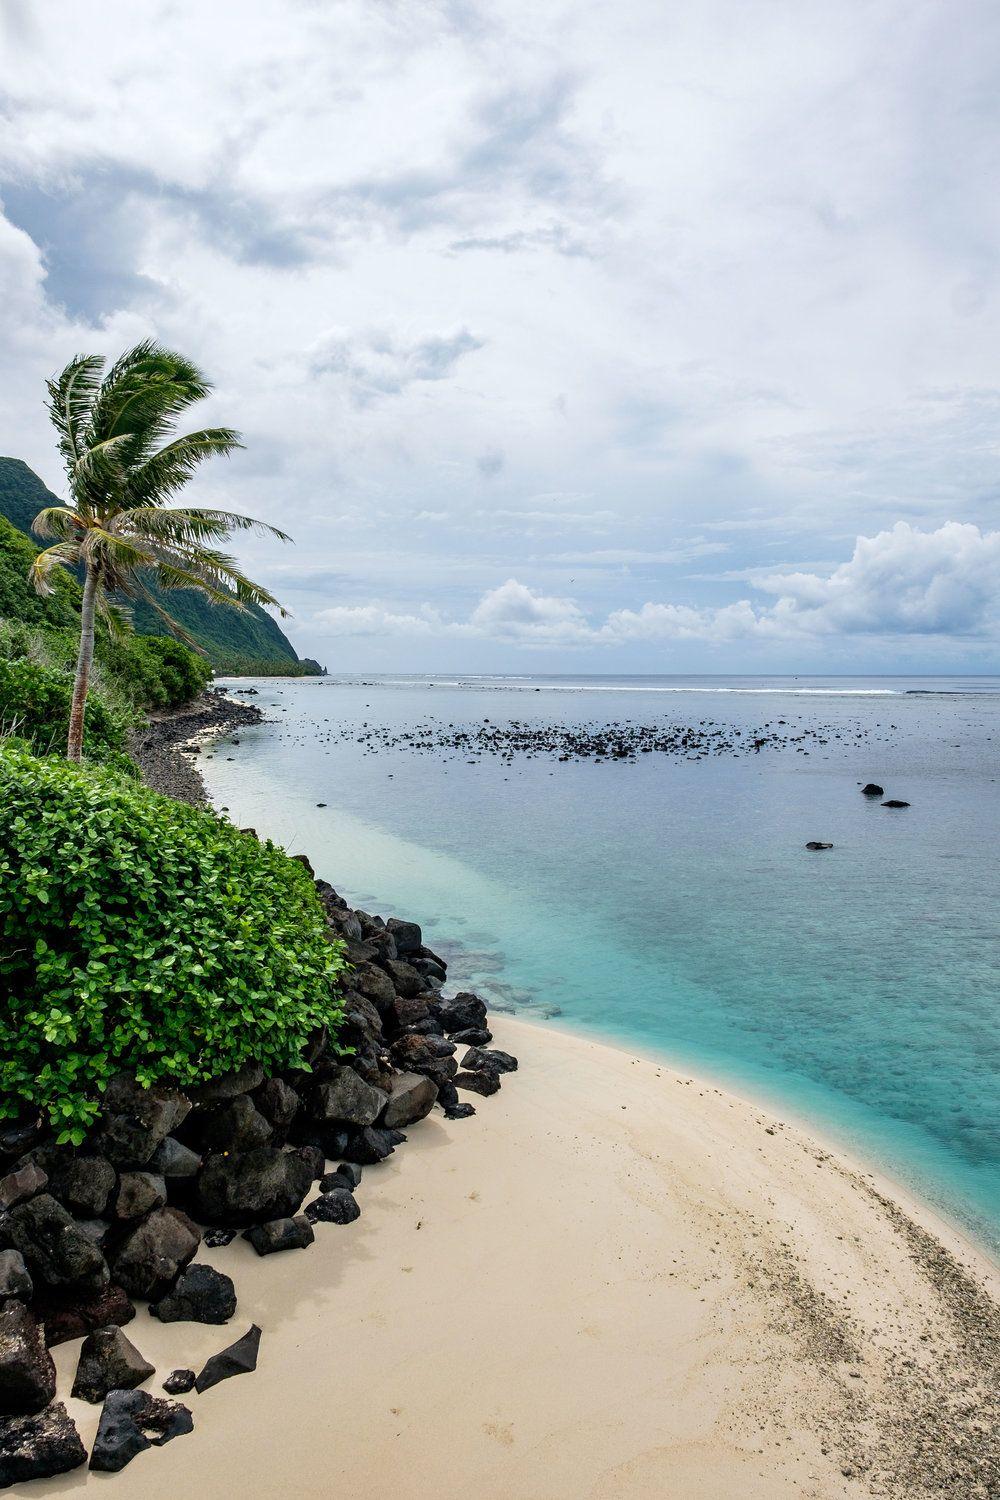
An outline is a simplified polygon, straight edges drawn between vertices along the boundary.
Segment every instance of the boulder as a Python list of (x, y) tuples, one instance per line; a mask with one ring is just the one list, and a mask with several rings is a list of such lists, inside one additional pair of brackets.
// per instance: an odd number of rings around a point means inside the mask
[(862, 795), (870, 797), (882, 797), (884, 794), (884, 789), (879, 785), (872, 783), (868, 783), (862, 789)]
[(466, 1053), (461, 1064), (463, 1068), (478, 1071), (504, 1073), (515, 1072), (518, 1067), (518, 1059), (499, 1049), (486, 1050), (479, 1047), (471, 1047)]
[(224, 1324), (231, 1318), (236, 1310), (237, 1300), (233, 1281), (228, 1275), (207, 1264), (190, 1264), (180, 1276), (174, 1285), (149, 1311), (162, 1322), (192, 1321), (208, 1324)]
[(392, 1091), (381, 1116), (381, 1123), (388, 1128), (399, 1129), (422, 1119), (431, 1112), (439, 1090), (433, 1080), (424, 1075), (411, 1072), (405, 1072), (393, 1076)]
[(326, 1163), (326, 1156), (324, 1152), (317, 1144), (303, 1144), (294, 1148), (294, 1152), (304, 1163), (310, 1174), (310, 1183), (323, 1175)]
[(145, 1360), (119, 1327), (106, 1327), (90, 1333), (83, 1342), (72, 1391), (73, 1396), (93, 1404), (100, 1404), (111, 1390), (132, 1390), (155, 1373), (155, 1367)]
[(358, 963), (352, 976), (352, 983), (360, 993), (371, 1001), (380, 1012), (391, 1004), (396, 995), (392, 981), (384, 970), (371, 962), (363, 961)]
[(154, 1300), (166, 1292), (197, 1251), (201, 1236), (198, 1229), (187, 1216), (176, 1208), (165, 1207), (155, 1211), (129, 1234), (119, 1248), (113, 1262), (116, 1281), (132, 1296)]
[(69, 1289), (86, 1294), (98, 1293), (109, 1281), (108, 1266), (102, 1253), (78, 1227), (66, 1209), (46, 1192), (18, 1204), (0, 1219), (0, 1243), (20, 1251), (35, 1282), (42, 1282), (52, 1289)]
[(499, 1072), (466, 1071), (457, 1073), (454, 1081), (457, 1088), (474, 1092), (483, 1096), (489, 1096), (498, 1092), (501, 1086)]
[(111, 1284), (95, 1296), (69, 1299), (57, 1297), (36, 1298), (35, 1307), (44, 1324), (46, 1343), (50, 1347), (84, 1336), (95, 1329), (110, 1325), (121, 1326), (130, 1322), (135, 1316), (135, 1307), (121, 1286)]
[(268, 1223), (254, 1226), (244, 1231), (243, 1237), (251, 1244), (258, 1255), (263, 1256), (289, 1249), (306, 1248), (314, 1242), (314, 1233), (311, 1224), (304, 1214), (275, 1220)]
[(287, 1152), (273, 1146), (261, 1146), (251, 1151), (228, 1156), (214, 1155), (209, 1156), (197, 1181), (197, 1202), (199, 1215), (209, 1224), (237, 1227), (293, 1215), (298, 1211), (314, 1178), (310, 1167), (297, 1152)]
[(456, 1104), (447, 1106), (444, 1111), (445, 1117), (450, 1120), (463, 1119), (471, 1117), (476, 1114), (476, 1110), (475, 1106), (467, 1102), (461, 1102)]
[(423, 1074), (431, 1078), (440, 1086), (457, 1072), (457, 1065), (454, 1060), (455, 1044), (437, 1037), (408, 1034), (397, 1039), (390, 1050), (393, 1060), (402, 1071), (410, 1071)]
[(335, 1143), (338, 1148), (330, 1154), (344, 1157), (346, 1161), (363, 1165), (372, 1165), (385, 1159), (406, 1138), (398, 1130), (370, 1126), (341, 1133)]
[(882, 807), (898, 809), (908, 808), (911, 804), (907, 801), (896, 799), (889, 799), (881, 803)]
[(32, 1314), (22, 1302), (13, 1299), (0, 1308), (0, 1414), (16, 1416), (34, 1414), (46, 1406), (53, 1399), (56, 1389), (55, 1366), (46, 1346), (41, 1328)]
[(200, 1169), (202, 1162), (201, 1156), (189, 1147), (171, 1136), (167, 1136), (157, 1147), (148, 1164), (150, 1171), (168, 1179), (180, 1179), (194, 1177)]
[(25, 1303), (30, 1302), (33, 1292), (33, 1284), (23, 1256), (19, 1251), (12, 1249), (0, 1251), (0, 1306), (11, 1300), (17, 1300)]
[(420, 927), (417, 923), (391, 917), (386, 921), (386, 929), (392, 936), (395, 942), (397, 953), (402, 957), (419, 952), (422, 945), (422, 933)]
[(385, 971), (389, 976), (398, 995), (408, 998), (414, 998), (428, 988), (425, 977), (415, 968), (401, 959), (389, 959), (384, 964)]
[(472, 1027), (481, 1027), (485, 1025), (487, 1009), (483, 1001), (470, 992), (463, 992), (453, 997), (447, 998), (439, 997), (435, 1003), (435, 1010), (446, 1034)]
[(361, 1210), (350, 1190), (344, 1185), (325, 1192), (305, 1207), (304, 1214), (310, 1223), (322, 1222), (343, 1225), (350, 1223), (360, 1217)]
[(247, 1095), (242, 1094), (221, 1105), (205, 1118), (200, 1129), (200, 1142), (207, 1151), (228, 1152), (248, 1151), (269, 1141), (272, 1134), (271, 1126)]
[(98, 1142), (101, 1153), (116, 1167), (144, 1167), (162, 1140), (184, 1121), (191, 1109), (191, 1101), (178, 1090), (159, 1085), (147, 1090), (127, 1075), (119, 1075), (108, 1084), (102, 1103), (102, 1119)]
[(194, 1388), (196, 1376), (193, 1370), (184, 1368), (174, 1369), (163, 1382), (163, 1389), (172, 1395), (183, 1394)]
[(119, 1472), (137, 1455), (153, 1446), (161, 1446), (176, 1437), (193, 1431), (193, 1421), (190, 1411), (181, 1404), (155, 1397), (141, 1390), (112, 1390), (108, 1395), (102, 1410), (97, 1434), (90, 1458), (90, 1469), (103, 1472)]
[(371, 1124), (378, 1118), (387, 1099), (384, 1093), (368, 1084), (349, 1066), (340, 1066), (334, 1076), (316, 1087), (310, 1105), (311, 1118), (322, 1123), (339, 1122), (351, 1125), (364, 1126)]
[(354, 1162), (341, 1162), (334, 1175), (344, 1180), (352, 1191), (356, 1190), (362, 1179), (363, 1173), (362, 1166)]
[(222, 1103), (241, 1095), (249, 1093), (260, 1086), (264, 1079), (264, 1071), (262, 1066), (255, 1062), (249, 1062), (238, 1069), (202, 1084), (189, 1090), (192, 1102), (200, 1107)]
[(432, 955), (407, 955), (407, 961), (423, 975), (437, 984), (443, 984), (447, 976), (447, 972), (445, 964)]
[(150, 1172), (138, 1171), (126, 1171), (121, 1174), (113, 1211), (118, 1220), (139, 1219), (165, 1205), (167, 1198), (165, 1181), (163, 1177)]
[(48, 1184), (48, 1174), (33, 1162), (29, 1162), (0, 1179), (0, 1212), (3, 1212), (41, 1193)]
[(50, 1478), (72, 1470), (87, 1462), (87, 1452), (63, 1403), (55, 1403), (38, 1414), (0, 1421), (0, 1489), (32, 1480)]
[(208, 1360), (196, 1379), (196, 1390), (201, 1393), (224, 1380), (256, 1369), (261, 1333), (261, 1329), (256, 1325), (252, 1325), (243, 1337)]
[(301, 1099), (297, 1092), (286, 1082), (278, 1078), (273, 1078), (265, 1081), (255, 1092), (253, 1096), (257, 1110), (270, 1125), (275, 1133), (284, 1136), (292, 1125), (301, 1107)]
[(67, 1157), (50, 1175), (49, 1192), (76, 1217), (88, 1218), (102, 1216), (115, 1187), (116, 1175), (115, 1168), (102, 1156), (71, 1155)]
[(386, 1024), (390, 1032), (410, 1029), (441, 1032), (440, 1024), (431, 1015), (427, 999), (420, 995), (405, 997), (398, 994), (385, 1010)]
[(458, 1043), (473, 1046), (487, 1046), (493, 1039), (493, 1033), (486, 1027), (471, 1027), (452, 1033), (452, 1040)]

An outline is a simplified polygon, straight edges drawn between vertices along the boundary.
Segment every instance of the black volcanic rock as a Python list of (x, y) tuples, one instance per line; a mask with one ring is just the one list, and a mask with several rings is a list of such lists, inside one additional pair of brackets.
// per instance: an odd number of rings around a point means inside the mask
[(90, 1469), (105, 1472), (119, 1472), (140, 1453), (153, 1446), (161, 1446), (177, 1436), (192, 1432), (194, 1424), (190, 1411), (181, 1404), (155, 1397), (141, 1390), (113, 1390), (108, 1395), (102, 1411), (98, 1430), (90, 1460)]
[(510, 1054), (498, 1049), (487, 1050), (476, 1046), (469, 1049), (461, 1061), (462, 1068), (477, 1071), (507, 1073), (516, 1071), (518, 1067), (518, 1060)]
[(163, 1389), (171, 1395), (184, 1394), (194, 1388), (196, 1376), (193, 1370), (182, 1368), (174, 1370), (163, 1382)]
[(229, 1276), (208, 1264), (195, 1264), (188, 1265), (174, 1285), (149, 1311), (162, 1322), (193, 1321), (208, 1324), (223, 1324), (231, 1318), (236, 1310), (237, 1300), (233, 1281)]
[(392, 1092), (382, 1114), (381, 1121), (387, 1128), (401, 1129), (424, 1118), (432, 1109), (438, 1094), (438, 1087), (432, 1079), (422, 1074), (405, 1072), (393, 1076)]
[(132, 1390), (155, 1373), (155, 1367), (146, 1360), (118, 1327), (108, 1327), (91, 1332), (83, 1342), (72, 1390), (72, 1396), (99, 1405), (112, 1390)]
[(41, 1281), (53, 1289), (70, 1289), (86, 1294), (98, 1293), (109, 1281), (108, 1266), (102, 1253), (78, 1227), (66, 1209), (46, 1192), (18, 1204), (0, 1219), (0, 1243), (20, 1251), (36, 1284)]
[(290, 1249), (306, 1248), (314, 1242), (314, 1231), (308, 1218), (304, 1214), (293, 1217), (287, 1217), (252, 1227), (244, 1231), (243, 1237), (252, 1245), (258, 1255), (264, 1256)]
[(183, 1267), (193, 1258), (200, 1242), (200, 1231), (185, 1214), (172, 1207), (165, 1207), (155, 1211), (135, 1228), (119, 1248), (113, 1262), (115, 1279), (131, 1296), (154, 1299), (167, 1291)]
[(12, 1249), (0, 1250), (0, 1306), (13, 1298), (25, 1303), (30, 1302), (33, 1292), (33, 1284), (24, 1259), (19, 1251)]
[(308, 1221), (313, 1224), (319, 1222), (345, 1225), (354, 1221), (360, 1216), (361, 1210), (350, 1190), (344, 1185), (325, 1192), (306, 1206), (304, 1213)]
[(197, 1210), (204, 1221), (214, 1225), (238, 1227), (294, 1215), (299, 1209), (314, 1178), (310, 1167), (297, 1152), (287, 1152), (273, 1146), (262, 1146), (248, 1152), (229, 1155), (213, 1155), (208, 1158), (197, 1181)]
[(197, 1377), (196, 1388), (200, 1394), (218, 1383), (233, 1376), (251, 1372), (256, 1369), (261, 1333), (261, 1328), (252, 1324), (247, 1333), (240, 1339), (209, 1359)]
[(489, 1096), (498, 1092), (501, 1086), (499, 1072), (481, 1072), (465, 1071), (457, 1074), (454, 1081), (457, 1088), (474, 1092), (483, 1096)]
[(0, 1415), (28, 1415), (38, 1412), (54, 1398), (56, 1387), (55, 1366), (46, 1346), (41, 1328), (33, 1315), (22, 1302), (11, 1300), (0, 1311)]
[(435, 1010), (446, 1033), (484, 1026), (486, 1022), (487, 1009), (485, 1003), (472, 993), (462, 992), (451, 998), (438, 998), (435, 1003)]
[(50, 1478), (72, 1470), (87, 1462), (87, 1453), (74, 1424), (61, 1402), (49, 1406), (39, 1414), (0, 1421), (0, 1489), (32, 1480)]

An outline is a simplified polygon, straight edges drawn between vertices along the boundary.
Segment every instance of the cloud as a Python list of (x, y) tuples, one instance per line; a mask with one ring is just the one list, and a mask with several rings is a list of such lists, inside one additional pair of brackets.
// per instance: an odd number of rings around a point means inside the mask
[(310, 357), (310, 370), (316, 376), (331, 375), (342, 377), (356, 402), (363, 405), (381, 397), (399, 395), (415, 382), (434, 382), (446, 379), (462, 357), (483, 347), (482, 341), (463, 328), (447, 335), (427, 335), (415, 341), (400, 340), (383, 330), (373, 330), (358, 339), (341, 330), (333, 330), (322, 336), (313, 347)]

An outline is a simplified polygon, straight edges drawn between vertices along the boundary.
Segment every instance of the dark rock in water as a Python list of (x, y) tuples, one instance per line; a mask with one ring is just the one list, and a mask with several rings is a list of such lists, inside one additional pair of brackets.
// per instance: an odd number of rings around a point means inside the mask
[(73, 1470), (86, 1462), (87, 1452), (63, 1403), (55, 1403), (37, 1415), (20, 1417), (0, 1422), (0, 1489), (32, 1480), (49, 1478)]
[(317, 1085), (311, 1103), (310, 1111), (312, 1118), (320, 1122), (340, 1122), (360, 1126), (370, 1125), (376, 1120), (386, 1102), (386, 1094), (364, 1082), (354, 1070), (347, 1066), (341, 1066), (330, 1080)]
[(463, 1102), (447, 1106), (444, 1111), (446, 1118), (450, 1120), (470, 1118), (476, 1114), (476, 1110), (475, 1106), (467, 1102)]
[(909, 807), (911, 804), (907, 801), (895, 799), (890, 799), (885, 801), (880, 804), (884, 807), (900, 809)]
[(85, 1218), (98, 1217), (104, 1213), (115, 1185), (116, 1177), (115, 1169), (105, 1158), (98, 1156), (68, 1156), (50, 1176), (49, 1192), (74, 1215)]
[(489, 1096), (498, 1092), (501, 1086), (499, 1073), (495, 1071), (489, 1072), (459, 1072), (454, 1080), (457, 1088), (474, 1092), (483, 1096)]
[(812, 851), (819, 851), (833, 848), (833, 844), (828, 842), (814, 841), (808, 841), (805, 846), (806, 849)]
[(162, 1383), (163, 1389), (171, 1395), (185, 1394), (195, 1387), (195, 1373), (192, 1369), (180, 1368), (173, 1371)]
[(40, 1281), (54, 1289), (70, 1289), (87, 1294), (98, 1293), (110, 1281), (108, 1267), (103, 1254), (78, 1227), (66, 1209), (46, 1192), (13, 1207), (3, 1220), (3, 1234), (7, 1247), (18, 1249), (24, 1258), (36, 1284)]
[(121, 1174), (114, 1206), (115, 1217), (121, 1220), (130, 1220), (142, 1218), (156, 1209), (164, 1206), (167, 1200), (165, 1181), (163, 1177), (147, 1171), (129, 1171)]
[(422, 945), (422, 932), (418, 924), (412, 922), (390, 917), (386, 924), (386, 928), (392, 935), (395, 941), (397, 953), (402, 957), (419, 952)]
[(116, 1281), (132, 1296), (155, 1300), (167, 1291), (181, 1270), (193, 1258), (200, 1242), (200, 1231), (185, 1214), (174, 1208), (169, 1207), (156, 1210), (136, 1227), (120, 1246), (113, 1263)]
[(221, 1248), (230, 1244), (236, 1238), (236, 1231), (231, 1229), (211, 1229), (204, 1234), (202, 1243), (208, 1248)]
[(261, 1332), (257, 1325), (252, 1325), (247, 1333), (240, 1339), (209, 1359), (197, 1377), (196, 1388), (200, 1394), (218, 1383), (233, 1376), (251, 1372), (256, 1369)]
[(237, 1300), (233, 1281), (229, 1276), (206, 1264), (190, 1264), (166, 1295), (150, 1308), (150, 1312), (162, 1322), (193, 1321), (208, 1324), (223, 1324), (231, 1318), (236, 1310)]
[(506, 1073), (517, 1071), (518, 1066), (517, 1058), (499, 1049), (485, 1050), (478, 1047), (472, 1047), (466, 1053), (461, 1064), (463, 1068), (478, 1071)]
[(279, 1219), (260, 1225), (256, 1225), (244, 1231), (243, 1237), (249, 1241), (259, 1256), (263, 1256), (290, 1249), (306, 1248), (314, 1242), (314, 1232), (308, 1218), (304, 1214)]
[(464, 992), (450, 998), (440, 998), (434, 1003), (438, 1017), (447, 1033), (485, 1025), (487, 1011), (484, 1002), (472, 993)]
[(281, 1079), (273, 1078), (264, 1082), (254, 1094), (253, 1098), (259, 1112), (270, 1124), (276, 1133), (283, 1136), (291, 1126), (301, 1107), (301, 1100), (297, 1092)]
[(382, 1124), (388, 1128), (399, 1129), (425, 1118), (430, 1112), (437, 1098), (438, 1088), (433, 1080), (422, 1074), (407, 1072), (393, 1076), (392, 1092), (382, 1114)]
[(55, 1366), (46, 1346), (41, 1328), (32, 1314), (22, 1302), (11, 1299), (0, 1311), (0, 1415), (26, 1415), (38, 1412), (54, 1398), (56, 1387)]
[(879, 785), (872, 783), (868, 783), (862, 789), (862, 795), (873, 797), (882, 797), (884, 794), (884, 789)]
[(181, 1404), (155, 1397), (139, 1390), (114, 1390), (109, 1393), (102, 1411), (98, 1431), (90, 1459), (90, 1469), (103, 1472), (119, 1472), (136, 1456), (152, 1446), (160, 1446), (180, 1435), (192, 1432), (194, 1424), (190, 1411)]
[(476, 1046), (486, 1046), (493, 1040), (493, 1033), (486, 1027), (472, 1027), (452, 1033), (452, 1040), (461, 1044)]
[(0, 1251), (0, 1306), (10, 1300), (16, 1299), (21, 1302), (30, 1302), (33, 1292), (33, 1284), (23, 1256), (19, 1251), (12, 1249)]
[(189, 1091), (192, 1102), (199, 1107), (222, 1103), (244, 1094), (250, 1093), (261, 1085), (264, 1079), (264, 1069), (259, 1063), (251, 1062), (244, 1065), (239, 1069), (197, 1086)]
[(196, 1152), (173, 1137), (169, 1135), (159, 1144), (149, 1162), (149, 1170), (169, 1179), (188, 1178), (195, 1176), (201, 1167), (201, 1158)]
[(47, 1174), (34, 1163), (30, 1163), (0, 1178), (0, 1212), (7, 1210), (41, 1193), (48, 1184)]
[(361, 1210), (350, 1190), (343, 1186), (322, 1193), (319, 1197), (307, 1205), (304, 1211), (305, 1217), (313, 1224), (320, 1222), (346, 1225), (360, 1217)]
[(208, 1158), (197, 1182), (197, 1203), (200, 1216), (205, 1222), (228, 1227), (240, 1227), (293, 1215), (298, 1211), (313, 1180), (310, 1168), (297, 1152), (286, 1152), (274, 1146), (262, 1146), (248, 1152), (226, 1156), (214, 1154)]
[(111, 1284), (94, 1297), (67, 1299), (63, 1297), (36, 1298), (35, 1307), (44, 1325), (46, 1343), (50, 1347), (84, 1336), (93, 1330), (111, 1325), (123, 1326), (135, 1318), (136, 1308), (121, 1286)]
[(119, 1075), (109, 1083), (102, 1100), (102, 1122), (98, 1140), (101, 1153), (116, 1167), (144, 1167), (161, 1141), (184, 1121), (191, 1109), (191, 1101), (178, 1090), (162, 1086), (145, 1089), (126, 1075)]
[(271, 1126), (247, 1095), (242, 1094), (217, 1108), (204, 1121), (200, 1130), (200, 1143), (207, 1151), (230, 1152), (248, 1151), (269, 1141), (272, 1134)]
[(112, 1390), (132, 1390), (155, 1373), (155, 1367), (144, 1359), (136, 1348), (118, 1327), (108, 1327), (91, 1332), (83, 1342), (72, 1391), (72, 1396), (99, 1405)]

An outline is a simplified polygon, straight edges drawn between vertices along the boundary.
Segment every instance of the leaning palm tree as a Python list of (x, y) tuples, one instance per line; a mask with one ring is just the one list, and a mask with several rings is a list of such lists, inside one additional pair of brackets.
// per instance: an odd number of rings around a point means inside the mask
[(177, 418), (212, 389), (203, 374), (185, 358), (148, 340), (127, 351), (106, 374), (102, 356), (76, 356), (57, 378), (47, 383), (50, 412), (69, 479), (69, 503), (41, 510), (32, 524), (37, 535), (56, 541), (36, 557), (30, 574), (39, 594), (52, 592), (52, 570), (59, 565), (82, 568), (83, 584), (80, 639), (69, 725), (67, 755), (72, 760), (81, 760), (88, 684), (93, 657), (96, 615), (102, 615), (113, 630), (123, 627), (129, 599), (145, 598), (175, 636), (195, 644), (149, 590), (151, 579), (163, 590), (196, 588), (214, 602), (243, 611), (249, 604), (277, 604), (272, 595), (240, 572), (233, 558), (211, 544), (227, 540), (232, 530), (253, 529), (289, 541), (283, 532), (247, 517), (219, 510), (174, 507), (167, 503), (189, 480), (203, 459), (242, 447), (239, 433), (227, 428), (209, 428), (175, 437)]

